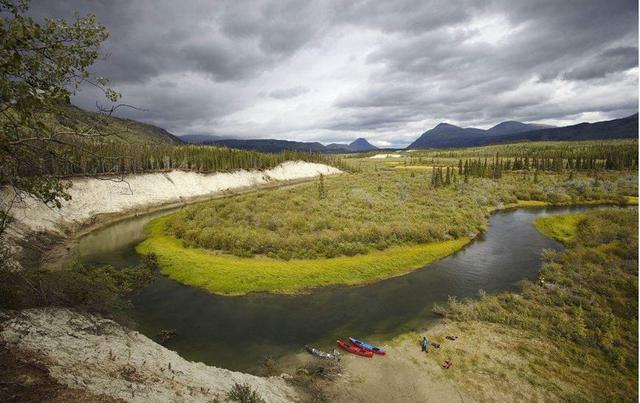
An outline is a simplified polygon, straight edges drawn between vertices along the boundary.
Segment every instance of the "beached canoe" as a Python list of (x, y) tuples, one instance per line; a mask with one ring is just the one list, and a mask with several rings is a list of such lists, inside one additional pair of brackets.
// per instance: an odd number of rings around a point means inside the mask
[(365, 349), (353, 344), (346, 343), (341, 340), (337, 340), (337, 345), (342, 349), (350, 353), (361, 356), (370, 358), (373, 356), (373, 352)]
[(341, 357), (340, 358), (340, 353), (335, 350), (334, 351), (333, 353), (328, 353), (320, 350), (314, 347), (307, 345), (305, 345), (305, 350), (311, 354), (319, 358), (327, 360), (332, 360), (339, 361)]
[(364, 349), (380, 355), (385, 355), (386, 353), (384, 349), (367, 343), (363, 341), (356, 339), (352, 337), (349, 337), (350, 342), (355, 345)]

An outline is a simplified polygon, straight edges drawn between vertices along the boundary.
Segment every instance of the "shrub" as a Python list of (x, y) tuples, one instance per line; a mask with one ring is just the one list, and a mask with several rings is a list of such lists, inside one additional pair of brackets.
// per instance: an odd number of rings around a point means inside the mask
[(64, 306), (107, 315), (114, 314), (128, 306), (127, 295), (136, 289), (145, 286), (151, 280), (153, 273), (157, 268), (157, 259), (153, 254), (142, 257), (142, 262), (136, 267), (119, 269), (110, 266), (90, 267), (79, 265), (75, 266), (68, 270), (49, 271), (45, 270), (35, 270), (23, 272), (0, 270), (0, 307), (12, 309), (19, 309), (48, 306)]
[(229, 400), (243, 403), (267, 403), (264, 399), (258, 395), (256, 391), (252, 390), (248, 384), (243, 384), (235, 383), (232, 388), (227, 394), (227, 397)]

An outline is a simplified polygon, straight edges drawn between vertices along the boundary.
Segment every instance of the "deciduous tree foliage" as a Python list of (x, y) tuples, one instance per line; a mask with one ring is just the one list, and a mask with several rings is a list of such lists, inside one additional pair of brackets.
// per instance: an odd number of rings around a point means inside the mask
[[(92, 77), (88, 69), (97, 59), (100, 45), (108, 36), (106, 29), (98, 23), (94, 16), (78, 17), (71, 23), (61, 20), (46, 19), (40, 24), (24, 14), (29, 7), (26, 1), (0, 0), (0, 185), (13, 188), (16, 197), (30, 195), (55, 206), (69, 195), (64, 191), (69, 187), (55, 175), (47, 175), (46, 167), (39, 164), (42, 158), (65, 160), (65, 149), (58, 146), (69, 144), (74, 137), (100, 137), (99, 129), (84, 132), (60, 131), (48, 123), (47, 115), (56, 113), (70, 98), (82, 83), (88, 83), (102, 89), (109, 101), (117, 101), (119, 95), (106, 87), (106, 80), (100, 77)], [(8, 223), (8, 212), (13, 200), (8, 200), (2, 205), (0, 216), (0, 235)], [(20, 174), (27, 169), (33, 174), (26, 177)]]

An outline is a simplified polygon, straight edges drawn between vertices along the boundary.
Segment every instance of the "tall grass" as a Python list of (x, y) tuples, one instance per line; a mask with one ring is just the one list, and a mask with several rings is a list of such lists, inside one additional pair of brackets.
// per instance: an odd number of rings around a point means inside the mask
[[(571, 241), (568, 248), (562, 253), (546, 252), (538, 281), (523, 283), (521, 293), (504, 293), (492, 296), (483, 294), (480, 300), (451, 301), (447, 306), (437, 310), (448, 318), (460, 322), (488, 322), (528, 332), (530, 336), (559, 349), (556, 359), (565, 361), (570, 365), (585, 366), (592, 369), (579, 378), (572, 378), (571, 367), (559, 375), (578, 386), (569, 392), (554, 390), (556, 394), (566, 399), (585, 401), (637, 401), (638, 351), (638, 209), (611, 209), (594, 211), (584, 215), (544, 221), (545, 231)], [(532, 363), (532, 367), (544, 372), (546, 367)]]
[(451, 185), (433, 187), (431, 171), (378, 170), (330, 177), (324, 180), (324, 190), (320, 198), (317, 183), (266, 193), (249, 194), (231, 199), (220, 199), (186, 208), (167, 220), (166, 233), (182, 240), (184, 246), (222, 251), (241, 257), (264, 256), (283, 260), (328, 258), (361, 255), (395, 246), (404, 246), (451, 240), (477, 233), (484, 229), (488, 212), (519, 200), (561, 204), (592, 202), (626, 203), (625, 194), (637, 194), (636, 174), (613, 171), (601, 173), (598, 180), (583, 174), (575, 174), (570, 180), (567, 174), (515, 172), (505, 173), (501, 179), (469, 178), (466, 183), (459, 177), (453, 179)]

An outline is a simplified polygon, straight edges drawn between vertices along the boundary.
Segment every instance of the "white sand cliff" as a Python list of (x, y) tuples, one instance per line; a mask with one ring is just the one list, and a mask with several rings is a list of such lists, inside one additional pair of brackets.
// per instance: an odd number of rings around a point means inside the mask
[(39, 357), (40, 361), (46, 364), (51, 376), (61, 383), (73, 388), (86, 390), (97, 395), (102, 394), (126, 401), (135, 402), (208, 402), (217, 399), (224, 402), (226, 394), (235, 383), (247, 384), (268, 402), (286, 402), (300, 399), (295, 390), (280, 377), (264, 378), (209, 366), (199, 363), (190, 362), (139, 333), (128, 329), (113, 321), (98, 316), (79, 313), (64, 308), (25, 309), (0, 324), (0, 341), (13, 351)]
[[(226, 173), (203, 174), (192, 172), (176, 171), (125, 176), (122, 181), (91, 178), (83, 178), (73, 179), (73, 185), (69, 192), (72, 198), (59, 209), (51, 208), (36, 200), (28, 198), (12, 207), (11, 213), (18, 224), (32, 231), (59, 231), (91, 222), (97, 215), (124, 213), (145, 207), (149, 207), (180, 202), (193, 198), (211, 195), (224, 191), (263, 185), (276, 182), (315, 177), (321, 174), (328, 175), (340, 173), (339, 169), (327, 165), (300, 161), (288, 161), (266, 171), (250, 171), (242, 170)], [(11, 194), (5, 189), (2, 200), (8, 200)]]

